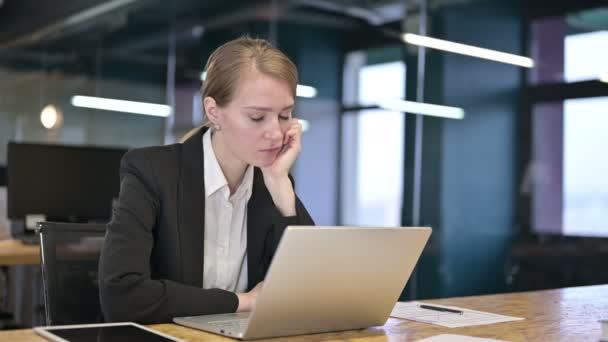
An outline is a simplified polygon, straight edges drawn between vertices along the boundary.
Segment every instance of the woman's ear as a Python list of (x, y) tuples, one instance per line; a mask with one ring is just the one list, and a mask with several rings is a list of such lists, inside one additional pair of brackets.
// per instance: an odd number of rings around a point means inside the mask
[(208, 96), (204, 98), (203, 103), (205, 114), (210, 122), (216, 125), (220, 124), (219, 120), (220, 120), (220, 112), (216, 102), (213, 98)]

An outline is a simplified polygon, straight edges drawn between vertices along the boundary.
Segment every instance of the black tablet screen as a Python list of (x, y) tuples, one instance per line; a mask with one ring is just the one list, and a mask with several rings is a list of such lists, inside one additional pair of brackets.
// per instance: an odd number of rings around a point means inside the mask
[(136, 342), (140, 341), (161, 342), (173, 342), (173, 340), (164, 337), (150, 332), (133, 325), (123, 325), (121, 326), (107, 326), (65, 329), (54, 329), (47, 331), (71, 342), (103, 342), (107, 341), (120, 342)]

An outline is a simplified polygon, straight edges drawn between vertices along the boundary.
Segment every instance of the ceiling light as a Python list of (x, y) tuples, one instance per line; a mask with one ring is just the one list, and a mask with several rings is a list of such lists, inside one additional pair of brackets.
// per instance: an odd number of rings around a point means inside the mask
[(302, 119), (298, 119), (302, 127), (302, 132), (306, 132), (310, 127), (310, 125), (309, 121)]
[(378, 106), (383, 109), (391, 111), (402, 112), (432, 116), (453, 119), (463, 119), (465, 114), (464, 110), (462, 108), (416, 102), (400, 100), (383, 100), (378, 102)]
[(49, 130), (60, 126), (62, 121), (62, 115), (58, 108), (53, 105), (47, 105), (42, 109), (40, 117), (41, 122), (44, 127)]
[(167, 105), (142, 102), (130, 101), (98, 97), (82, 96), (77, 95), (72, 97), (71, 104), (76, 107), (80, 107), (114, 111), (163, 117), (167, 117), (171, 115), (172, 111), (171, 107)]
[(317, 89), (311, 86), (302, 85), (298, 84), (297, 87), (296, 92), (296, 96), (301, 97), (308, 98), (312, 98), (316, 97), (317, 93)]
[(408, 33), (402, 34), (402, 40), (407, 43), (450, 52), (486, 59), (509, 64), (530, 68), (534, 67), (534, 62), (531, 58), (478, 47), (453, 42), (414, 34)]

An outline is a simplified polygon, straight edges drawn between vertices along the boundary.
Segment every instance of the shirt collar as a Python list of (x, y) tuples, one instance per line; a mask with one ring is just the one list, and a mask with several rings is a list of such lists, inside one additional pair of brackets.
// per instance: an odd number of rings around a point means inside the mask
[(238, 198), (244, 198), (248, 201), (250, 197), (252, 192), (253, 176), (253, 167), (249, 164), (245, 173), (241, 183), (234, 196)]
[[(228, 187), (227, 181), (216, 157), (211, 141), (211, 129), (208, 129), (203, 135), (204, 167), (205, 191), (205, 195), (207, 198), (219, 190), (224, 187)], [(249, 165), (241, 182), (234, 196), (239, 198), (245, 196), (248, 200), (251, 195), (253, 180), (253, 167)]]

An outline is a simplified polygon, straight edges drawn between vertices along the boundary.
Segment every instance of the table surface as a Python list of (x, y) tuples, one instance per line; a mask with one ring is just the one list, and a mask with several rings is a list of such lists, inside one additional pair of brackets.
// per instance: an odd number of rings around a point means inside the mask
[[(454, 306), (526, 318), (526, 320), (460, 328), (448, 328), (394, 318), (390, 318), (384, 326), (352, 331), (296, 336), (287, 339), (293, 341), (329, 341), (346, 340), (363, 342), (368, 341), (412, 341), (440, 334), (457, 334), (514, 341), (597, 341), (601, 334), (600, 319), (608, 319), (608, 285), (599, 285), (551, 290), (430, 300), (424, 302)], [(187, 341), (230, 341), (231, 339), (172, 324), (156, 324), (149, 327)], [(46, 341), (31, 330), (22, 330), (0, 331), (0, 341)]]
[(0, 266), (23, 265), (34, 265), (40, 263), (40, 245), (24, 245), (21, 241), (10, 239), (6, 239), (4, 240), (0, 240)]

